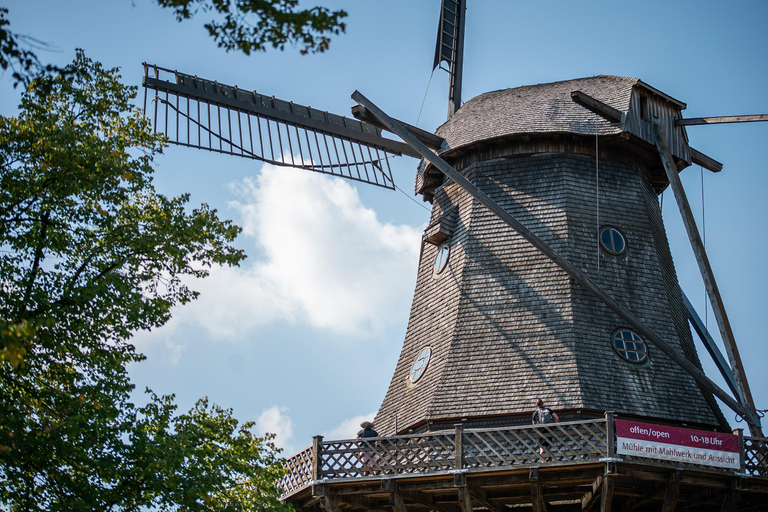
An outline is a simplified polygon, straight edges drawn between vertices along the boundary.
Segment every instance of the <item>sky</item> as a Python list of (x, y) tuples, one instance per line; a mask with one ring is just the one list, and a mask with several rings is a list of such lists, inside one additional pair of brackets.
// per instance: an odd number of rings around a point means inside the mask
[[(174, 394), (183, 410), (203, 396), (232, 410), (240, 421), (256, 421), (256, 430), (274, 432), (286, 455), (308, 446), (316, 433), (334, 439), (353, 437), (363, 419), (372, 419), (390, 382), (405, 333), (415, 282), (420, 238), (430, 215), (423, 202), (412, 198), (416, 159), (397, 158), (392, 173), (403, 193), (200, 150), (170, 146), (156, 161), (155, 187), (165, 195), (191, 194), (191, 204), (208, 203), (244, 229), (236, 244), (249, 255), (239, 268), (214, 269), (206, 280), (192, 284), (201, 294), (200, 300), (176, 310), (166, 327), (137, 334), (133, 342), (148, 359), (129, 368), (137, 389)], [(446, 118), (448, 82), (444, 71), (431, 72), (440, 0), (316, 0), (320, 5), (349, 11), (346, 34), (334, 37), (328, 53), (302, 56), (292, 47), (247, 56), (218, 49), (202, 27), (205, 17), (181, 23), (151, 0), (5, 0), (12, 30), (50, 44), (39, 57), (62, 65), (73, 60), (76, 47), (110, 67), (119, 67), (125, 83), (140, 86), (143, 61), (348, 116), (356, 88), (391, 116), (433, 132)], [(605, 74), (636, 77), (688, 105), (684, 117), (768, 113), (768, 30), (768, 2), (760, 1), (514, 1), (468, 0), (463, 100), (492, 90)], [(691, 166), (681, 174), (732, 325), (758, 409), (768, 409), (768, 347), (761, 322), (766, 316), (768, 222), (768, 166), (764, 158), (768, 123), (688, 127), (691, 146), (725, 164), (719, 175)], [(714, 318), (706, 306), (702, 281), (671, 192), (664, 193), (663, 213), (681, 286), (718, 340)], [(14, 115), (20, 95), (7, 72), (0, 77), (0, 114)], [(724, 388), (724, 383), (700, 346), (705, 371)], [(726, 409), (732, 427), (745, 427)]]

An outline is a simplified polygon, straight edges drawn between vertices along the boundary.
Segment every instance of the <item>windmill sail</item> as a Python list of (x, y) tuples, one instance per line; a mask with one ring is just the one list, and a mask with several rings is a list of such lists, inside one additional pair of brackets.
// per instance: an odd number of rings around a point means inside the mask
[(445, 62), (450, 76), (448, 116), (449, 120), (461, 104), (463, 57), (464, 19), (466, 7), (466, 0), (442, 0), (438, 29), (433, 69)]
[[(380, 128), (360, 121), (245, 90), (145, 63), (143, 82), (145, 89), (144, 109), (156, 132), (167, 134), (170, 143), (258, 160), (277, 165), (295, 167), (356, 180), (390, 189), (395, 189), (388, 160), (391, 156), (414, 153), (407, 145), (382, 137)], [(148, 98), (147, 91), (155, 91), (154, 97)]]

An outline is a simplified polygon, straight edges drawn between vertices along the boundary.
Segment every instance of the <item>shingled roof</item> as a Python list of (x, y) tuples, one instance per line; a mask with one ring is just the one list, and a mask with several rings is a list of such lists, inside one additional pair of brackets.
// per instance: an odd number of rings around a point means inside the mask
[(443, 153), (478, 142), (519, 134), (567, 133), (589, 135), (612, 135), (621, 133), (623, 128), (620, 123), (613, 123), (575, 103), (571, 98), (571, 92), (578, 90), (622, 112), (629, 112), (633, 87), (637, 85), (676, 104), (680, 108), (686, 108), (684, 104), (654, 89), (636, 78), (602, 75), (543, 84), (518, 87), (486, 93), (469, 100), (452, 118), (438, 128), (436, 133), (446, 140), (439, 153)]

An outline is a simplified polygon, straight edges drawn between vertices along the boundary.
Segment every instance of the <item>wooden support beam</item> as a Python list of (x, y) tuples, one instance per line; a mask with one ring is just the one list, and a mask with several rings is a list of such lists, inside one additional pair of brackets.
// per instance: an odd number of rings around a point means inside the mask
[(612, 508), (612, 501), (614, 489), (614, 476), (606, 474), (604, 476), (601, 488), (600, 505), (600, 512), (611, 512)]
[(406, 490), (401, 488), (397, 481), (390, 479), (384, 479), (381, 483), (381, 489), (391, 494), (397, 494), (407, 501), (415, 503), (427, 507), (431, 510), (442, 512), (461, 512), (461, 509), (456, 505), (440, 503), (436, 503), (433, 497), (429, 494), (416, 490)]
[(679, 492), (681, 471), (676, 469), (670, 476), (665, 492), (664, 499), (661, 512), (674, 512), (679, 496)]
[(407, 509), (403, 499), (402, 495), (396, 492), (390, 492), (389, 495), (389, 500), (391, 507), (392, 505), (393, 512), (407, 512)]
[(547, 512), (547, 505), (544, 497), (543, 488), (540, 477), (538, 468), (531, 468), (529, 471), (529, 475), (531, 495), (532, 512)]
[(719, 172), (723, 169), (723, 164), (700, 152), (692, 147), (689, 147), (693, 164), (699, 165), (708, 170), (715, 172)]
[(600, 497), (600, 490), (602, 485), (603, 479), (603, 475), (599, 476), (593, 481), (591, 490), (584, 494), (581, 501), (582, 512), (588, 512), (597, 502)]
[[(392, 512), (389, 507), (385, 505), (383, 506), (376, 500), (360, 495), (351, 495), (335, 494), (331, 497), (336, 501), (372, 512)], [(407, 512), (403, 510), (395, 510), (395, 512)]]
[(740, 493), (734, 489), (730, 489), (726, 495), (721, 506), (720, 512), (737, 512), (740, 500)]
[(466, 486), (472, 499), (488, 509), (491, 512), (505, 512), (507, 507), (499, 501), (489, 498), (485, 490), (478, 486)]
[(626, 501), (622, 507), (622, 512), (631, 512), (652, 501), (659, 498), (666, 488), (667, 483), (660, 481), (656, 481), (644, 488), (639, 496), (635, 496)]
[(341, 511), (338, 505), (332, 497), (325, 495), (322, 499), (321, 503), (326, 512), (341, 512)]
[(354, 91), (352, 98), (365, 106), (391, 131), (400, 137), (424, 158), (430, 162), (465, 191), (485, 206), (587, 290), (623, 319), (641, 335), (651, 342), (690, 375), (703, 387), (722, 400), (730, 408), (741, 415), (755, 421), (754, 407), (750, 409), (742, 405), (705, 375), (703, 371), (692, 363), (683, 355), (679, 353), (604, 290), (593, 282), (575, 266), (561, 256), (471, 182), (423, 144), (358, 91)]
[(598, 115), (611, 122), (622, 122), (623, 114), (621, 111), (597, 99), (592, 97), (581, 91), (571, 91), (571, 99), (578, 104)]
[(735, 340), (716, 281), (697, 227), (661, 126), (657, 122), (656, 127), (656, 145), (673, 192), (697, 262), (703, 279), (734, 375), (739, 394), (739, 403), (747, 408), (746, 415), (738, 410), (733, 409), (743, 416), (749, 425), (753, 436), (762, 437), (759, 417), (755, 411), (755, 407)]
[(462, 512), (473, 512), (473, 505), (471, 497), (469, 492), (466, 486), (461, 486), (463, 487), (458, 487), (458, 499), (460, 507)]
[(755, 122), (768, 121), (768, 114), (762, 114), (760, 115), (721, 116), (681, 119), (675, 119), (675, 126), (688, 126), (713, 124), (732, 123)]

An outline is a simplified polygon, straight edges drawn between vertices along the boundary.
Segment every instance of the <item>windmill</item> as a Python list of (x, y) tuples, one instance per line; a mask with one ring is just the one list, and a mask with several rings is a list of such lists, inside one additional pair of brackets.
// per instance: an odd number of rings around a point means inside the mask
[[(332, 175), (394, 189), (388, 160), (402, 154), (420, 159), (415, 190), (434, 207), (424, 238), (411, 316), (402, 352), (375, 423), (386, 436), (446, 431), (458, 423), (470, 428), (509, 427), (529, 422), (532, 399), (540, 396), (561, 411), (564, 420), (593, 419), (611, 410), (625, 417), (719, 431), (728, 429), (714, 396), (746, 420), (754, 437), (762, 438), (761, 426), (720, 295), (677, 173), (692, 162), (717, 173), (723, 166), (687, 144), (686, 125), (768, 120), (768, 116), (683, 119), (685, 104), (634, 78), (600, 76), (488, 93), (461, 104), (465, 1), (442, 0), (434, 65), (447, 68), (450, 78), (448, 121), (432, 134), (393, 119), (358, 91), (352, 119), (145, 63), (144, 87), (156, 95), (144, 108), (157, 128), (178, 144)], [(727, 352), (723, 357), (678, 286), (656, 196), (668, 186), (674, 190)], [(715, 361), (732, 393), (719, 388), (701, 369), (688, 324), (689, 319)], [(501, 507), (475, 489), (475, 499), (491, 510)], [(459, 506), (472, 509), (471, 501), (459, 490)], [(605, 474), (601, 499), (605, 503), (610, 472)], [(327, 512), (335, 512), (333, 500), (322, 499)], [(384, 136), (384, 132), (394, 133), (403, 143)]]

